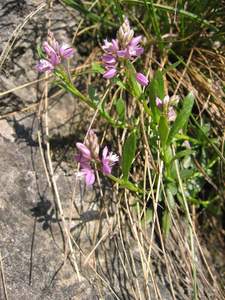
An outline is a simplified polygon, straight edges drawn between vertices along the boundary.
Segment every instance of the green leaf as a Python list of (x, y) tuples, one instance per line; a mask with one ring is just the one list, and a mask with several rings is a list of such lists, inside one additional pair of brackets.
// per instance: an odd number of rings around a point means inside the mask
[(116, 177), (111, 174), (110, 174), (108, 175), (107, 175), (110, 179), (117, 183), (118, 183), (120, 188), (126, 188), (131, 191), (142, 193), (144, 192), (137, 186), (131, 182), (127, 180), (119, 178)]
[(122, 161), (122, 167), (123, 179), (127, 180), (129, 176), (129, 172), (133, 161), (135, 156), (136, 150), (136, 146), (137, 140), (136, 133), (134, 130), (129, 136), (126, 141), (123, 148)]
[(159, 70), (157, 70), (149, 86), (148, 91), (149, 89), (149, 93), (150, 101), (156, 100), (155, 99), (156, 97), (160, 97), (158, 98), (163, 99), (165, 97), (164, 90), (164, 86), (163, 73)]
[(149, 102), (152, 112), (152, 116), (155, 123), (158, 123), (160, 119), (160, 113), (156, 105), (156, 97), (163, 99), (165, 95), (164, 92), (164, 85), (163, 76), (162, 72), (158, 70), (155, 74), (153, 78), (150, 83), (149, 87), (147, 88), (146, 92), (149, 96), (150, 102)]
[(37, 46), (37, 49), (38, 57), (44, 59), (45, 57), (45, 55), (43, 51), (41, 46), (40, 45), (39, 43)]
[(105, 71), (105, 70), (100, 63), (93, 62), (92, 65), (92, 71), (95, 73), (103, 74)]
[(169, 129), (167, 117), (166, 118), (163, 114), (160, 118), (159, 125), (159, 134), (162, 147), (164, 147), (166, 145), (167, 139), (169, 133)]
[(125, 117), (125, 104), (123, 99), (121, 98), (119, 98), (116, 103), (116, 105), (115, 103), (117, 113), (120, 121), (124, 121)]
[(177, 153), (176, 154), (172, 159), (172, 161), (173, 161), (180, 158), (187, 156), (189, 156), (194, 153), (194, 150), (188, 149), (184, 150), (183, 150)]
[(163, 214), (162, 223), (163, 234), (165, 238), (166, 237), (167, 239), (171, 226), (171, 217), (169, 211), (166, 209)]
[(168, 206), (171, 208), (169, 209), (173, 209), (175, 205), (175, 202), (173, 194), (169, 187), (168, 187), (166, 191), (167, 198), (168, 204)]
[(167, 140), (167, 144), (169, 145), (172, 141), (172, 140), (179, 131), (181, 129), (185, 126), (185, 124), (188, 120), (191, 114), (192, 109), (194, 102), (194, 95), (191, 93), (190, 93), (184, 98), (183, 102), (183, 106), (176, 119), (171, 129)]
[(119, 78), (115, 77), (114, 78), (113, 77), (111, 81), (113, 81), (111, 82), (117, 85), (121, 88), (125, 90), (127, 90), (127, 88), (126, 84), (123, 83)]
[(137, 187), (131, 182), (127, 180), (123, 180), (123, 179), (119, 181), (119, 183), (120, 187), (129, 189), (130, 191), (139, 192), (140, 192), (139, 188)]
[(97, 105), (100, 101), (95, 88), (93, 85), (89, 85), (88, 88), (88, 93), (89, 97), (93, 102), (94, 103)]
[(127, 71), (128, 85), (130, 89), (131, 94), (136, 97), (139, 98), (141, 96), (142, 92), (142, 90), (140, 84), (137, 82), (136, 77), (136, 71), (133, 65), (128, 61), (127, 60), (126, 67), (127, 67)]
[(141, 219), (141, 224), (144, 225), (150, 224), (152, 222), (153, 218), (153, 209), (151, 208), (147, 208), (144, 214), (144, 216), (142, 220)]

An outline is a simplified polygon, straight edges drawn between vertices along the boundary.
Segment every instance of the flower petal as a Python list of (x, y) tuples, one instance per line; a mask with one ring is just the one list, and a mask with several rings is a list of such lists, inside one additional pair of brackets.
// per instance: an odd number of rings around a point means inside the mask
[(103, 74), (103, 78), (108, 79), (110, 79), (116, 76), (117, 70), (114, 68), (108, 70)]
[(132, 38), (131, 42), (130, 43), (131, 46), (137, 46), (140, 42), (142, 40), (142, 36), (140, 34), (139, 36)]
[(112, 167), (109, 165), (110, 164), (105, 162), (102, 166), (102, 170), (103, 174), (107, 175), (111, 174), (112, 170)]
[(86, 169), (82, 169), (82, 173), (84, 174), (85, 178), (86, 185), (89, 186), (93, 185), (93, 184), (95, 181), (95, 176), (94, 171), (90, 168)]
[(37, 71), (40, 72), (52, 71), (54, 69), (54, 65), (47, 60), (43, 59), (41, 59), (36, 66)]
[(162, 109), (163, 103), (161, 99), (157, 97), (156, 98), (156, 106), (160, 109)]
[(128, 57), (129, 54), (128, 53), (127, 49), (125, 50), (121, 50), (117, 51), (118, 58), (119, 57), (125, 57), (123, 58)]
[(73, 56), (73, 55), (75, 51), (73, 48), (72, 48), (67, 44), (63, 43), (59, 50), (60, 55), (62, 58), (67, 59)]
[(136, 76), (136, 80), (143, 86), (147, 86), (149, 82), (146, 76), (141, 73), (137, 73)]
[(105, 146), (102, 153), (102, 159), (106, 159), (107, 157), (108, 152), (108, 148), (109, 147)]
[(113, 55), (109, 54), (104, 54), (102, 57), (102, 59), (103, 63), (110, 64), (115, 64), (116, 63), (116, 59)]
[(76, 143), (76, 146), (77, 148), (81, 153), (83, 157), (89, 160), (91, 160), (91, 153), (89, 149), (82, 143)]

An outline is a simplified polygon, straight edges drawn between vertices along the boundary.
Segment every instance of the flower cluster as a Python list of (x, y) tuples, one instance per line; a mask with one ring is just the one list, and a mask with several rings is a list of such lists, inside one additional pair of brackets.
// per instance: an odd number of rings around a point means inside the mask
[(56, 66), (60, 64), (63, 59), (67, 59), (73, 56), (74, 52), (73, 48), (69, 47), (69, 45), (64, 43), (61, 45), (56, 41), (52, 32), (49, 32), (47, 42), (46, 40), (43, 44), (43, 51), (44, 51), (46, 55), (46, 59), (40, 59), (36, 67), (39, 72), (52, 71)]
[(94, 166), (100, 166), (102, 173), (106, 175), (111, 174), (112, 170), (112, 166), (119, 160), (118, 156), (109, 151), (106, 145), (103, 150), (101, 160), (99, 157), (99, 151), (100, 149), (97, 137), (93, 130), (90, 130), (86, 139), (85, 143), (76, 143), (76, 146), (79, 152), (79, 154), (75, 156), (76, 161), (80, 163), (81, 170), (79, 173), (79, 175), (85, 178), (86, 185), (91, 186), (95, 181), (95, 177)]
[(177, 97), (171, 97), (171, 99), (168, 95), (164, 97), (165, 98), (161, 100), (161, 99), (157, 97), (156, 100), (156, 104), (158, 108), (162, 111), (164, 111), (167, 115), (169, 121), (175, 121), (176, 117), (176, 113), (173, 107), (179, 100), (179, 98)]
[[(145, 50), (140, 46), (141, 39), (142, 41), (142, 36), (134, 37), (134, 31), (130, 27), (127, 17), (124, 22), (117, 32), (117, 37), (110, 42), (106, 39), (102, 48), (105, 53), (103, 54), (102, 58), (102, 62), (104, 66), (105, 70), (103, 77), (107, 79), (111, 79), (117, 75), (117, 70), (119, 63), (125, 59), (131, 61), (136, 58), (140, 56)], [(148, 85), (148, 80), (144, 74), (140, 73), (136, 73), (136, 79), (140, 84), (144, 86)]]

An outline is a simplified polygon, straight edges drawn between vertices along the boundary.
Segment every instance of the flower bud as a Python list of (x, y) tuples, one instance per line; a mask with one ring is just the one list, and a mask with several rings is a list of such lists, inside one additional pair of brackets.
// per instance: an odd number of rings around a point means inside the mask
[(99, 157), (99, 147), (98, 138), (96, 134), (95, 134), (93, 130), (90, 130), (88, 134), (87, 139), (86, 138), (85, 144), (90, 151), (91, 153), (92, 158), (96, 159), (96, 161)]
[(129, 44), (132, 39), (134, 35), (134, 31), (130, 28), (129, 20), (126, 18), (124, 22), (120, 27), (117, 34), (117, 37), (121, 46), (124, 47), (125, 47)]
[(137, 73), (136, 76), (136, 80), (143, 86), (147, 86), (149, 82), (146, 76), (141, 73)]

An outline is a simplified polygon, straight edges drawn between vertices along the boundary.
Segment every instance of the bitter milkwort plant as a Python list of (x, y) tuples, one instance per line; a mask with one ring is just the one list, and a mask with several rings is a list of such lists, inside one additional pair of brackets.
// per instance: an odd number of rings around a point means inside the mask
[[(163, 70), (158, 70), (150, 82), (146, 75), (136, 71), (135, 66), (136, 59), (143, 55), (144, 49), (141, 45), (142, 36), (134, 36), (134, 32), (130, 25), (129, 21), (126, 17), (117, 33), (117, 37), (111, 41), (105, 39), (102, 48), (103, 52), (100, 65), (95, 64), (95, 72), (100, 72), (105, 80), (109, 80), (111, 89), (118, 86), (121, 95), (129, 95), (129, 101), (138, 104), (138, 109), (145, 111), (144, 130), (146, 134), (151, 131), (151, 136), (147, 137), (148, 146), (152, 149), (153, 159), (152, 164), (157, 177), (158, 172), (155, 161), (157, 160), (157, 150), (160, 154), (160, 158), (163, 162), (163, 179), (166, 197), (169, 201), (165, 203), (161, 200), (164, 209), (163, 213), (162, 224), (165, 235), (169, 232), (171, 222), (169, 210), (173, 209), (175, 202), (175, 195), (180, 200), (177, 177), (175, 170), (175, 161), (192, 153), (187, 141), (188, 137), (185, 132), (185, 128), (191, 113), (194, 102), (194, 97), (191, 93), (183, 99), (179, 99), (179, 97), (166, 95), (164, 89)], [(74, 49), (65, 43), (60, 46), (50, 31), (47, 41), (43, 43), (43, 49), (42, 56), (36, 67), (39, 72), (53, 72), (58, 79), (57, 84), (77, 97), (99, 113), (114, 128), (128, 129), (128, 135), (124, 145), (121, 160), (118, 155), (111, 153), (106, 145), (102, 150), (100, 158), (100, 148), (97, 135), (91, 130), (87, 133), (87, 137), (84, 143), (77, 142), (76, 146), (78, 153), (75, 157), (81, 168), (77, 175), (84, 178), (87, 185), (92, 186), (95, 181), (95, 171), (98, 170), (122, 187), (141, 195), (144, 193), (142, 182), (134, 182), (130, 180), (134, 161), (138, 148), (138, 144), (141, 140), (140, 117), (141, 111), (137, 112), (128, 119), (126, 112), (127, 107), (122, 96), (115, 104), (117, 117), (113, 117), (105, 109), (101, 100), (92, 99), (89, 95), (85, 95), (76, 88), (63, 64), (63, 60), (67, 60), (74, 55)], [(182, 141), (184, 150), (176, 154), (172, 151), (176, 149), (174, 141)], [(112, 175), (112, 167), (116, 164), (116, 169), (121, 169), (122, 175), (117, 177)], [(176, 108), (180, 102), (181, 108)], [(139, 149), (141, 154), (143, 149)]]
[[(75, 53), (74, 49), (68, 45), (58, 43), (51, 32), (40, 53), (40, 60), (36, 67), (39, 72), (53, 72), (56, 78), (56, 84), (79, 99), (96, 112), (110, 128), (116, 129), (117, 134), (125, 136), (123, 147), (120, 153), (115, 140), (111, 140), (112, 153), (109, 145), (99, 144), (100, 136), (99, 130), (88, 130), (84, 141), (75, 141), (76, 149), (75, 160), (81, 168), (76, 177), (83, 178), (87, 186), (95, 185), (96, 172), (100, 172), (102, 177), (106, 177), (122, 189), (128, 191), (134, 195), (135, 201), (131, 205), (134, 213), (142, 211), (141, 217), (144, 222), (152, 222), (157, 210), (161, 210), (160, 219), (165, 238), (169, 234), (172, 223), (173, 210), (178, 205), (186, 215), (189, 225), (192, 256), (193, 283), (195, 299), (197, 294), (195, 260), (192, 224), (188, 208), (192, 204), (205, 207), (210, 206), (210, 201), (204, 201), (199, 196), (205, 181), (201, 173), (196, 167), (198, 157), (196, 153), (201, 153), (201, 161), (208, 173), (212, 171), (212, 167), (218, 160), (218, 156), (207, 159), (205, 143), (210, 143), (218, 154), (217, 142), (210, 138), (208, 125), (203, 123), (201, 128), (196, 127), (195, 120), (191, 114), (195, 99), (192, 91), (184, 97), (176, 95), (178, 90), (171, 85), (168, 93), (168, 87), (165, 82), (170, 70), (180, 64), (184, 64), (183, 59), (177, 55), (171, 48), (167, 51), (179, 60), (175, 64), (167, 66), (162, 62), (156, 71), (156, 63), (151, 70), (144, 65), (145, 47), (145, 39), (143, 35), (143, 31), (150, 41), (150, 37), (143, 29), (142, 34), (136, 34), (127, 17), (123, 17), (119, 4), (115, 6), (121, 21), (121, 26), (117, 28), (117, 24), (113, 22), (112, 16), (108, 19), (86, 10), (87, 15), (93, 22), (98, 21), (108, 25), (112, 30), (110, 37), (101, 35), (99, 60), (94, 62), (88, 72), (97, 80), (89, 86), (87, 95), (77, 88), (78, 74), (70, 74), (66, 63)], [(153, 5), (153, 1), (127, 1), (140, 3), (150, 12), (145, 21), (151, 21), (152, 27), (155, 32), (160, 56), (165, 50), (165, 43), (160, 32), (160, 28), (155, 10), (158, 4)], [(188, 17), (214, 30), (213, 25), (199, 18), (180, 9), (180, 19), (182, 23), (181, 35), (185, 38), (185, 30), (190, 31), (183, 20)], [(145, 170), (146, 151), (154, 181), (148, 182)], [(162, 11), (170, 11), (170, 7), (161, 5)], [(159, 200), (156, 211), (153, 203), (155, 198)], [(81, 7), (74, 1), (67, 0), (72, 5)], [(103, 97), (101, 94), (98, 82), (104, 90)], [(144, 204), (146, 194), (150, 195)]]

